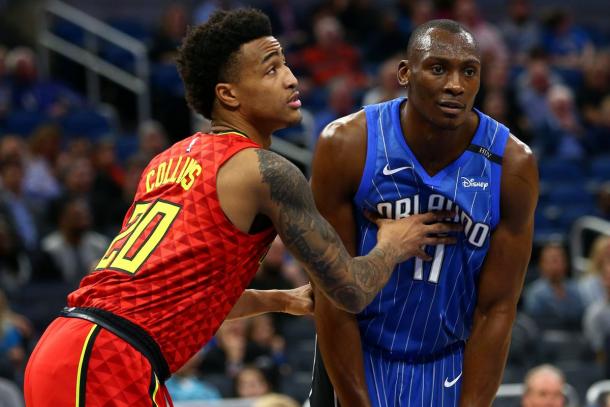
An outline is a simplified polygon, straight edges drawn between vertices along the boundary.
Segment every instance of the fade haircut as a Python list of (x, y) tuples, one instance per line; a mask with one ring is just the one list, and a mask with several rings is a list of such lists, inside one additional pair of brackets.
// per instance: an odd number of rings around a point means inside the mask
[(423, 37), (428, 34), (431, 29), (438, 29), (456, 34), (463, 33), (469, 34), (474, 40), (476, 51), (478, 55), (479, 49), (478, 43), (473, 34), (465, 27), (461, 24), (453, 20), (447, 19), (437, 19), (435, 20), (431, 20), (416, 27), (409, 39), (407, 47), (407, 58), (411, 60), (418, 44), (422, 41)]
[(192, 109), (210, 119), (215, 98), (215, 87), (218, 83), (238, 80), (238, 53), (242, 45), (256, 39), (272, 35), (271, 25), (268, 17), (260, 11), (252, 8), (242, 8), (230, 11), (219, 10), (212, 15), (206, 23), (189, 29), (178, 51), (177, 63), (178, 69), (184, 83), (187, 102)]

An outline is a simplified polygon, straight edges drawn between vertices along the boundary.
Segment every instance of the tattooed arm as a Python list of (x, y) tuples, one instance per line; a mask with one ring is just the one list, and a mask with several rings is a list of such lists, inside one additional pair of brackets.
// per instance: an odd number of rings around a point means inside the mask
[(284, 158), (270, 151), (259, 149), (256, 151), (260, 181), (257, 188), (260, 207), (259, 212), (269, 217), (286, 246), (303, 265), (314, 282), (338, 307), (353, 313), (359, 312), (370, 303), (389, 278), (396, 264), (415, 255), (429, 261), (429, 257), (422, 249), (422, 245), (450, 244), (454, 242), (454, 238), (442, 235), (462, 228), (454, 224), (438, 223), (450, 215), (445, 212), (421, 214), (395, 221), (377, 219), (378, 230), (378, 242), (368, 255), (353, 258), (349, 255), (335, 231), (317, 210), (307, 181), (298, 169)]

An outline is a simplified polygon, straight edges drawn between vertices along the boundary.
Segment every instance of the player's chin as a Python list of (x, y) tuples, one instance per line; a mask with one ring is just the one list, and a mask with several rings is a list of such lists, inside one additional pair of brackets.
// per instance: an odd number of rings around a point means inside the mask
[(299, 109), (290, 109), (289, 113), (286, 116), (286, 118), (287, 126), (291, 126), (299, 124), (301, 121), (303, 116), (301, 110)]

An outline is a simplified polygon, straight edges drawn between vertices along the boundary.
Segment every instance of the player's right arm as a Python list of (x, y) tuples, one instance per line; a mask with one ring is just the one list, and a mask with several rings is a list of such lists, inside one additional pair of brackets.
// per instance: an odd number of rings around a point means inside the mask
[[(357, 252), (357, 232), (352, 200), (358, 188), (363, 171), (366, 154), (366, 121), (362, 111), (351, 116), (347, 123), (334, 122), (323, 131), (317, 145), (312, 168), (311, 188), (317, 208), (337, 232), (349, 253), (354, 256)], [(359, 328), (355, 316), (335, 307), (327, 298), (316, 292), (314, 312), (318, 344), (326, 370), (341, 406), (370, 406), (364, 371), (363, 356)]]
[(257, 195), (261, 213), (270, 219), (287, 248), (304, 266), (314, 284), (318, 287), (339, 307), (351, 313), (358, 313), (368, 305), (387, 282), (396, 264), (415, 256), (429, 261), (429, 256), (422, 250), (422, 245), (450, 244), (455, 242), (455, 237), (439, 237), (438, 235), (460, 230), (456, 224), (439, 223), (451, 215), (445, 212), (428, 213), (398, 220), (377, 219), (378, 231), (377, 244), (367, 255), (353, 258), (349, 255), (336, 232), (317, 210), (308, 183), (298, 168), (278, 154), (262, 149), (256, 149), (259, 180)]

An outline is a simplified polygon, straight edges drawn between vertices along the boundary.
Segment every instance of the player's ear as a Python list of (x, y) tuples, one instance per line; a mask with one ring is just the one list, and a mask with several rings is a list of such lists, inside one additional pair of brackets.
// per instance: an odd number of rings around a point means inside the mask
[(401, 86), (408, 87), (410, 74), (409, 61), (407, 60), (401, 60), (399, 64), (397, 74), (397, 78), (398, 82)]
[(237, 108), (240, 104), (238, 100), (236, 90), (231, 83), (217, 83), (215, 87), (215, 92), (217, 100), (222, 104), (228, 107), (233, 109)]

